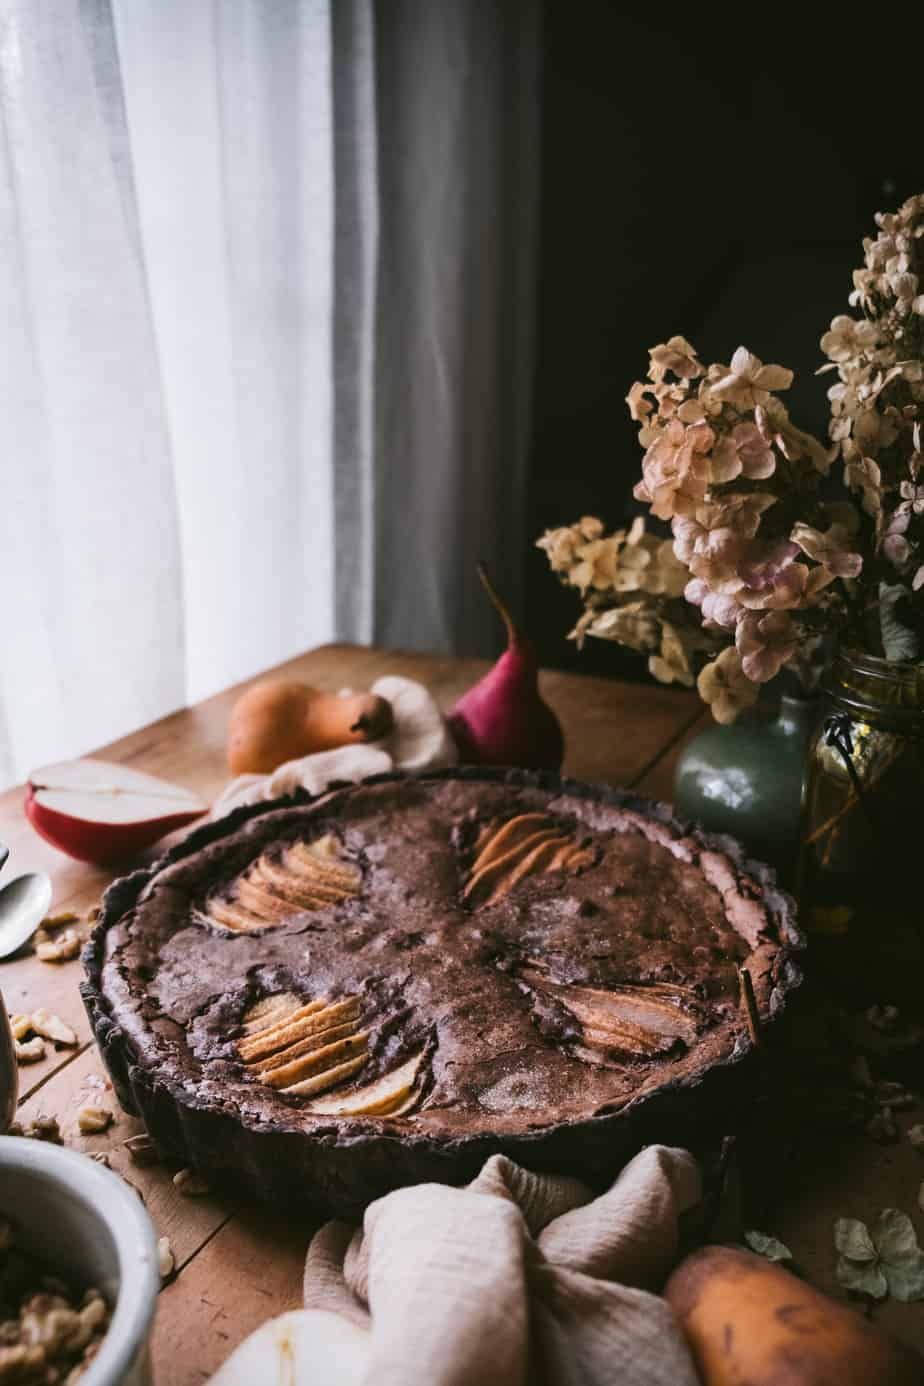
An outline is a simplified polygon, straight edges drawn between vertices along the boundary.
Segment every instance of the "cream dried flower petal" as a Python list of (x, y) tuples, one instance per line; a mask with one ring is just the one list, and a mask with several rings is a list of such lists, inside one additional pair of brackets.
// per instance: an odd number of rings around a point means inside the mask
[(670, 540), (659, 541), (653, 556), (653, 561), (639, 574), (638, 583), (640, 590), (656, 595), (663, 595), (671, 597), (680, 596), (684, 591), (689, 575), (687, 566), (676, 557)]
[(730, 646), (721, 651), (717, 658), (702, 669), (697, 680), (697, 688), (704, 701), (709, 704), (714, 718), (721, 724), (729, 724), (735, 721), (740, 713), (753, 704), (758, 695), (758, 687), (747, 678), (742, 669), (739, 656), (735, 648)]
[(611, 608), (601, 613), (589, 613), (593, 617), (584, 627), (583, 632), (598, 638), (615, 641), (631, 649), (647, 653), (657, 650), (659, 646), (659, 622), (646, 602), (636, 602)]
[(876, 516), (882, 507), (882, 481), (880, 468), (873, 458), (860, 456), (845, 462), (844, 475), (845, 482), (849, 489), (860, 492), (862, 508), (869, 516)]
[(751, 352), (741, 345), (735, 352), (727, 369), (711, 386), (713, 393), (740, 408), (752, 408), (768, 400), (770, 392), (789, 388), (793, 379), (792, 371), (777, 365), (765, 365)]
[(661, 380), (665, 372), (669, 371), (680, 378), (693, 379), (703, 375), (706, 371), (697, 358), (695, 349), (683, 336), (675, 335), (665, 344), (660, 344), (650, 350), (650, 374), (653, 380)]
[(619, 567), (624, 535), (618, 533), (607, 538), (595, 539), (577, 548), (576, 553), (577, 561), (569, 575), (569, 582), (580, 589), (582, 596), (590, 588), (600, 591), (611, 589)]
[(652, 386), (643, 382), (634, 382), (626, 398), (626, 403), (629, 409), (630, 416), (634, 421), (643, 423), (654, 410), (654, 404), (649, 397), (652, 392)]
[(684, 423), (693, 424), (707, 422), (709, 413), (705, 406), (702, 398), (698, 397), (685, 400), (677, 410), (677, 418)]
[(874, 323), (866, 319), (856, 319), (846, 315), (839, 315), (833, 319), (830, 330), (821, 338), (821, 348), (833, 363), (846, 362), (861, 353), (874, 349), (878, 339), (878, 329)]
[(692, 686), (694, 681), (692, 667), (688, 652), (679, 631), (667, 623), (663, 623), (661, 631), (661, 646), (660, 653), (650, 657), (648, 663), (649, 670), (658, 681), (668, 684), (676, 681), (688, 687)]
[(912, 512), (918, 515), (924, 512), (924, 486), (916, 485), (913, 481), (903, 480), (900, 485), (900, 494), (904, 501), (908, 502)]
[(600, 537), (603, 532), (603, 524), (598, 518), (584, 515), (577, 523), (570, 526), (547, 530), (536, 542), (536, 547), (545, 550), (552, 572), (566, 573), (579, 562), (578, 551), (581, 546)]
[(691, 512), (704, 497), (708, 481), (708, 466), (707, 455), (716, 439), (712, 429), (705, 425), (693, 425), (687, 428), (675, 419), (648, 450), (643, 460), (643, 492), (636, 486), (636, 498), (649, 499), (653, 515), (667, 521), (676, 513)]

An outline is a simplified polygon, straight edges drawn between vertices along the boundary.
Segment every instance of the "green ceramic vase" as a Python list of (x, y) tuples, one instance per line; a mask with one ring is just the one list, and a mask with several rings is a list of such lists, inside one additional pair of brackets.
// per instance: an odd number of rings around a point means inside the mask
[(808, 743), (820, 714), (818, 701), (783, 696), (776, 719), (745, 718), (729, 726), (714, 725), (694, 739), (681, 755), (675, 776), (674, 803), (678, 817), (691, 820), (710, 831), (726, 833), (741, 841), (750, 855), (774, 866), (783, 885), (792, 885), (799, 845), (801, 805)]

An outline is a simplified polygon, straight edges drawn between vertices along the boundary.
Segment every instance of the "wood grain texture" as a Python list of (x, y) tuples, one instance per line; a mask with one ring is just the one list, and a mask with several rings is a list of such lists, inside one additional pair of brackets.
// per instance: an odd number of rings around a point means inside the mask
[[(231, 1206), (208, 1195), (193, 1198), (182, 1195), (173, 1184), (173, 1175), (179, 1170), (178, 1164), (140, 1166), (133, 1161), (124, 1144), (127, 1139), (144, 1131), (142, 1123), (121, 1110), (112, 1091), (95, 1044), (69, 1060), (37, 1092), (20, 1104), (20, 1120), (26, 1122), (40, 1115), (57, 1117), (65, 1145), (89, 1155), (105, 1153), (112, 1169), (128, 1180), (142, 1197), (159, 1235), (168, 1237), (180, 1270), (232, 1215)], [(91, 1135), (80, 1133), (77, 1114), (84, 1105), (101, 1105), (113, 1113), (114, 1121), (106, 1131)]]
[[(894, 1144), (880, 1145), (861, 1132), (834, 1139), (824, 1165), (792, 1171), (773, 1213), (773, 1232), (792, 1250), (795, 1263), (813, 1285), (836, 1298), (844, 1297), (835, 1277), (837, 1254), (834, 1247), (834, 1223), (839, 1217), (855, 1218), (872, 1226), (882, 1209), (897, 1208), (911, 1216), (920, 1244), (924, 1246), (924, 1211), (918, 1201), (919, 1191), (924, 1189), (924, 1159), (907, 1138), (908, 1129), (923, 1120), (920, 1103), (915, 1110), (894, 1113), (900, 1136)], [(889, 1298), (875, 1306), (875, 1323), (912, 1345), (924, 1356), (924, 1302), (905, 1303)]]
[(223, 1363), (235, 1346), (269, 1318), (301, 1305), (305, 1254), (314, 1226), (304, 1221), (249, 1208), (220, 1228), (174, 1281), (163, 1289), (153, 1336), (152, 1352), (157, 1386), (198, 1386)]
[[(23, 1119), (42, 1112), (59, 1117), (66, 1142), (78, 1149), (107, 1151), (112, 1165), (140, 1190), (160, 1235), (168, 1235), (177, 1257), (178, 1275), (163, 1289), (154, 1340), (154, 1362), (158, 1386), (198, 1386), (248, 1333), (266, 1318), (299, 1304), (304, 1253), (312, 1227), (258, 1210), (235, 1207), (217, 1198), (187, 1199), (173, 1186), (171, 1168), (134, 1166), (123, 1145), (141, 1127), (117, 1108), (109, 1091), (98, 1087), (104, 1073), (86, 1022), (78, 992), (80, 963), (44, 964), (29, 952), (0, 964), (0, 987), (9, 1010), (32, 1011), (42, 1004), (65, 1019), (79, 1035), (78, 1050), (49, 1051), (43, 1063), (21, 1070)], [(560, 717), (567, 737), (566, 774), (601, 782), (632, 785), (649, 797), (669, 799), (676, 760), (686, 742), (709, 722), (695, 694), (558, 673), (542, 675), (543, 692)], [(243, 684), (120, 739), (95, 754), (178, 782), (210, 801), (225, 784), (224, 744), (228, 716)], [(287, 663), (272, 673), (303, 679), (324, 689), (365, 688), (384, 673), (399, 673), (425, 682), (445, 709), (487, 669), (486, 663), (330, 644)], [(40, 840), (22, 816), (22, 788), (0, 794), (0, 839), (12, 848), (6, 875), (39, 868), (52, 873), (56, 908), (85, 912), (97, 902), (114, 874), (70, 861)], [(871, 1218), (880, 1206), (909, 1207), (913, 1199), (909, 1162), (892, 1163), (877, 1150), (874, 1163), (858, 1154), (837, 1197), (848, 1199), (838, 1211)], [(811, 1274), (826, 1286), (829, 1228), (838, 1213), (822, 1188), (800, 1201), (799, 1212), (772, 1230), (786, 1236)], [(113, 1104), (118, 1121), (103, 1135), (87, 1137), (77, 1131), (76, 1114), (83, 1102), (101, 1097)], [(890, 1326), (912, 1342), (919, 1338), (920, 1306), (889, 1306)], [(875, 1168), (876, 1209), (862, 1193), (866, 1172)]]

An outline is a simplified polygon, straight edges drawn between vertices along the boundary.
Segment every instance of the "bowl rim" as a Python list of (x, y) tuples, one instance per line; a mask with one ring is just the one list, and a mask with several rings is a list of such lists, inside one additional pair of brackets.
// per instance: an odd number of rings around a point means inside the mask
[(119, 1285), (113, 1314), (101, 1347), (82, 1379), (86, 1386), (111, 1386), (124, 1378), (149, 1337), (160, 1289), (157, 1239), (154, 1226), (138, 1195), (116, 1174), (82, 1153), (32, 1138), (5, 1136), (0, 1137), (0, 1172), (14, 1168), (36, 1176), (42, 1181), (54, 1183), (70, 1198), (82, 1203), (107, 1228), (116, 1248)]

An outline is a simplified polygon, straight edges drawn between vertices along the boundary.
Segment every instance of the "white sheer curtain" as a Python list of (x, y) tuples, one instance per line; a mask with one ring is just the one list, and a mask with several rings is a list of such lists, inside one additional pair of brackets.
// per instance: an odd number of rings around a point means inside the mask
[(535, 42), (533, 0), (69, 0), (0, 0), (0, 558), (4, 629), (0, 647), (0, 783), (44, 760), (79, 753), (332, 636), (446, 650), (483, 648), (490, 629), (470, 581), (475, 558), (485, 556), (517, 598), (532, 289), (536, 126)]

